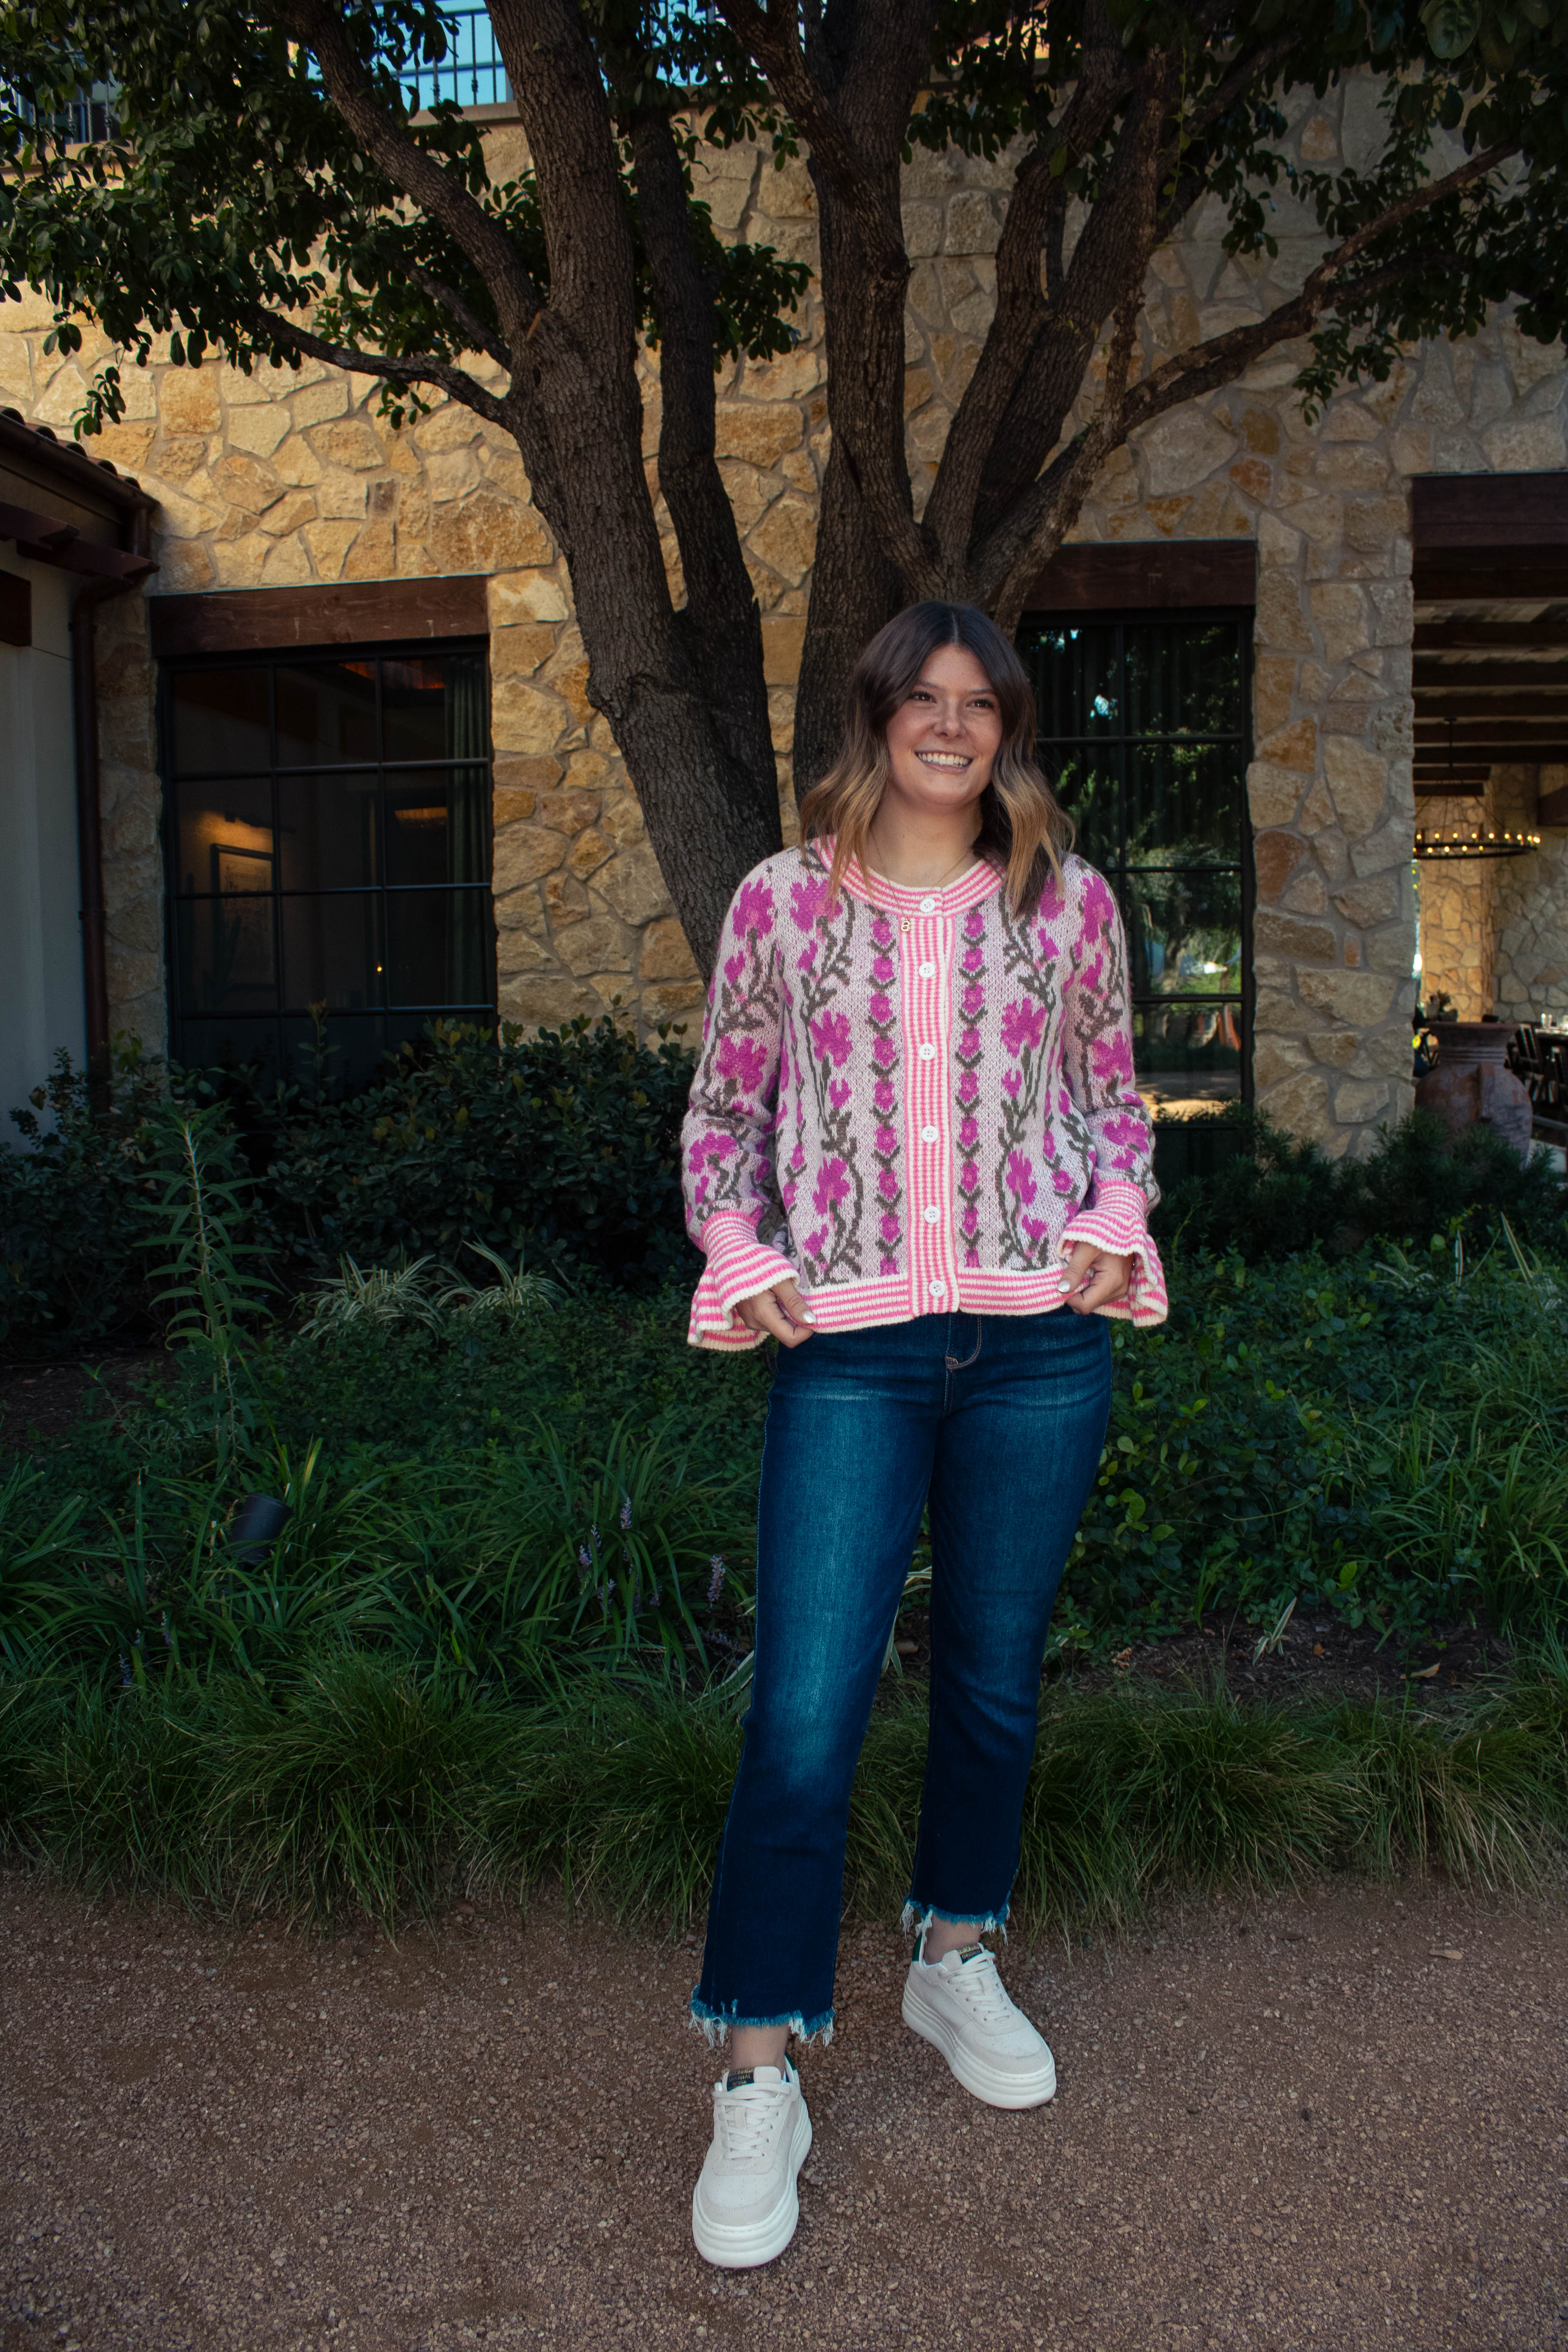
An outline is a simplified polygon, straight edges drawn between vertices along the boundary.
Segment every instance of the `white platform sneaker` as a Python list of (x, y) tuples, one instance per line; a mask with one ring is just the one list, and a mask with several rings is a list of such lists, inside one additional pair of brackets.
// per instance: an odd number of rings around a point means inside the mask
[(981, 2101), (1000, 2109), (1026, 2109), (1047, 2103), (1056, 2092), (1056, 2072), (1051, 2050), (1031, 2022), (1014, 2005), (1000, 1979), (994, 1955), (979, 1943), (948, 1952), (937, 1963), (911, 1960), (901, 2003), (904, 2022), (942, 2053), (959, 2082)]
[(763, 2066), (728, 2074), (713, 2086), (714, 2136), (692, 2196), (692, 2229), (697, 2250), (710, 2263), (725, 2268), (752, 2268), (774, 2259), (791, 2242), (798, 2221), (797, 2176), (812, 2146), (812, 2126), (798, 2076), (786, 2059), (781, 2068)]

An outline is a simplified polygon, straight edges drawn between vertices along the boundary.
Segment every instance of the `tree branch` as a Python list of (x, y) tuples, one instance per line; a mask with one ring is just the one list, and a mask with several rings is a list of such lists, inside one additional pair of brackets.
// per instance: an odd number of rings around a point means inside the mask
[(454, 289), (416, 263), (405, 262), (403, 266), (409, 279), (447, 312), (468, 338), (469, 348), (485, 352), (510, 375), (514, 367), (510, 347), (493, 333)]
[(993, 534), (975, 567), (975, 595), (1002, 610), (1007, 600), (1021, 597), (1074, 522), (1100, 467), (1113, 449), (1170, 409), (1232, 382), (1266, 352), (1309, 331), (1337, 296), (1357, 300), (1394, 285), (1430, 261), (1426, 252), (1402, 257), (1341, 284), (1350, 265), (1380, 238), (1483, 177), (1519, 151), (1500, 144), (1482, 152), (1448, 174), (1395, 204), (1345, 238), (1310, 274), (1297, 296), (1260, 320), (1229, 331), (1166, 361), (1117, 402), (1113, 416), (1109, 398), (1095, 420), (1036, 482)]
[(402, 384), (431, 383), (489, 422), (504, 426), (509, 423), (502, 402), (457, 365), (430, 355), (399, 358), (333, 343), (258, 306), (248, 315), (252, 334), (259, 341), (265, 338), (298, 352), (300, 355), (344, 371)]
[(757, 59), (774, 91), (806, 139), (814, 165), (826, 176), (841, 202), (884, 263), (907, 267), (900, 219), (890, 215), (872, 177), (863, 168), (837, 110), (813, 75), (803, 54), (793, 13), (764, 12), (752, 0), (716, 0), (721, 14), (737, 37)]
[[(1041, 288), (1041, 252), (1052, 225), (1058, 234), (1068, 202), (1064, 173), (1098, 142), (1132, 80), (1101, 0), (1091, 0), (1085, 17), (1080, 74), (1061, 121), (1021, 163), (996, 251), (996, 304), (979, 360), (950, 428), (923, 520), (924, 537), (935, 545), (944, 574), (958, 583), (966, 566), (982, 481), (1021, 377), (1052, 313)], [(1058, 266), (1052, 295), (1060, 296)], [(1058, 154), (1064, 158), (1062, 170), (1052, 170)]]
[(541, 297), (503, 228), (395, 121), (377, 98), (347, 38), (342, 18), (321, 0), (279, 0), (268, 15), (315, 56), (328, 95), (359, 145), (384, 174), (452, 237), (480, 274), (496, 300), (507, 342), (516, 348), (542, 307)]

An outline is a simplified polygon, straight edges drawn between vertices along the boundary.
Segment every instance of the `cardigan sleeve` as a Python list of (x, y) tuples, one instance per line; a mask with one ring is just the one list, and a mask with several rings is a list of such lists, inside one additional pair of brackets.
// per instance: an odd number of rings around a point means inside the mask
[(746, 1349), (761, 1344), (761, 1337), (735, 1319), (735, 1305), (796, 1276), (789, 1258), (759, 1238), (758, 1220), (778, 1208), (773, 1171), (773, 1140), (783, 1029), (772, 879), (765, 864), (743, 881), (726, 916), (707, 1003), (702, 1040), (682, 1131), (682, 1172), (688, 1229), (708, 1261), (693, 1298), (689, 1339), (693, 1345)]
[(1152, 1131), (1146, 1108), (1134, 1087), (1128, 955), (1122, 921), (1110, 887), (1099, 874), (1084, 866), (1079, 901), (1079, 928), (1063, 1001), (1064, 1078), (1075, 1107), (1092, 1132), (1097, 1168), (1089, 1196), (1064, 1230), (1061, 1245), (1064, 1257), (1079, 1240), (1134, 1260), (1129, 1293), (1102, 1311), (1145, 1325), (1164, 1321), (1169, 1307), (1159, 1253), (1148, 1231), (1148, 1216), (1161, 1197), (1153, 1172)]

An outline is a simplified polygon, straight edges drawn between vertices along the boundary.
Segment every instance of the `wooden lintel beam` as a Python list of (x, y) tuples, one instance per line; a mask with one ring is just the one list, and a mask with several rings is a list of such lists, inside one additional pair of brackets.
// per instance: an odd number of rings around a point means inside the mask
[[(1533, 766), (1568, 764), (1568, 741), (1521, 744), (1515, 742), (1463, 743), (1454, 747), (1456, 759), (1468, 764), (1484, 761), (1489, 766)], [(1439, 744), (1417, 742), (1416, 757), (1435, 765), (1436, 754), (1446, 747)]]
[(1568, 714), (1568, 694), (1560, 688), (1531, 694), (1519, 689), (1508, 689), (1506, 700), (1500, 701), (1497, 693), (1455, 692), (1436, 696), (1425, 687), (1415, 692), (1416, 722), (1480, 718), (1506, 725), (1550, 723)]
[(1568, 651), (1568, 614), (1561, 617), (1544, 616), (1530, 620), (1506, 620), (1449, 619), (1415, 622), (1412, 643), (1416, 653), (1444, 649), (1499, 650), (1540, 647)]
[(1517, 661), (1511, 662), (1447, 661), (1417, 657), (1413, 666), (1414, 685), (1418, 693), (1427, 688), (1495, 691), (1521, 688), (1535, 689), (1568, 687), (1568, 663)]

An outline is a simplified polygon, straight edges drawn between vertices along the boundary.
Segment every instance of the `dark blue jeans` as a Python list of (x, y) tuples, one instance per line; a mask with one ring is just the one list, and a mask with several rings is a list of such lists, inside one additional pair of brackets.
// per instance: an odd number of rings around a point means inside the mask
[(930, 1737), (910, 1902), (918, 1914), (1002, 1924), (1017, 1864), (1022, 1805), (1036, 1738), (1040, 1672), (1053, 1599), (1103, 1447), (1111, 1386), (1109, 1324), (1066, 1309), (1034, 1317), (929, 1316), (900, 1325), (814, 1337), (778, 1358), (768, 1410), (760, 1494), (754, 1680), (741, 1761), (717, 1862), (695, 2017), (709, 2026), (790, 2024), (802, 2036), (830, 2031), (851, 1782), (924, 1507), (929, 1504), (931, 1540)]

